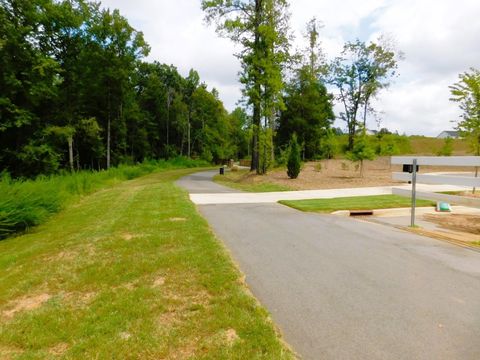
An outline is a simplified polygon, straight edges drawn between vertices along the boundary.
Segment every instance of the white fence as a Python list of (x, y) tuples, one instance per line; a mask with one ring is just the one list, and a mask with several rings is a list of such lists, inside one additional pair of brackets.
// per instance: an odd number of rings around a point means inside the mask
[(405, 172), (399, 173), (397, 172), (393, 173), (393, 179), (403, 181), (408, 181), (412, 183), (412, 190), (399, 189), (393, 188), (391, 193), (412, 198), (412, 215), (411, 224), (414, 225), (415, 211), (415, 202), (417, 198), (428, 200), (449, 202), (455, 204), (476, 207), (480, 207), (480, 198), (467, 197), (429, 192), (416, 192), (416, 182), (427, 184), (438, 184), (462, 186), (466, 188), (480, 188), (480, 178), (471, 176), (465, 176), (454, 174), (418, 174), (416, 170), (416, 165), (467, 167), (480, 167), (480, 156), (452, 156), (450, 157), (406, 156), (391, 157), (391, 164), (412, 165), (412, 173)]

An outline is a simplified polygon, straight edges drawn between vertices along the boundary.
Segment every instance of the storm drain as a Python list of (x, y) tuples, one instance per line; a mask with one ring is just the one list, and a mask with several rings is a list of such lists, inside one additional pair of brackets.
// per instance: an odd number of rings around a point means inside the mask
[(350, 216), (366, 216), (373, 215), (373, 210), (352, 210), (348, 213), (350, 213)]

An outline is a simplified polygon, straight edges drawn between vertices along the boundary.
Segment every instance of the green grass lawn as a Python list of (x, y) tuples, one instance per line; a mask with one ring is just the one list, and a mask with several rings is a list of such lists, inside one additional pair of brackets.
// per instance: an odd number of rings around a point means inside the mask
[[(411, 206), (411, 200), (408, 198), (395, 195), (379, 195), (377, 196), (342, 197), (327, 199), (300, 200), (290, 201), (280, 201), (281, 204), (303, 211), (329, 213), (340, 210), (362, 210), (381, 209), (405, 207)], [(434, 202), (422, 200), (417, 200), (417, 206), (435, 206)]]
[(268, 182), (259, 182), (257, 183), (244, 181), (249, 175), (250, 172), (247, 170), (240, 170), (238, 171), (229, 171), (225, 172), (225, 175), (216, 175), (213, 179), (216, 183), (232, 188), (248, 192), (271, 192), (288, 191), (295, 190), (290, 187)]
[(213, 235), (206, 222), (196, 211), (185, 192), (175, 186), (172, 181), (194, 170), (169, 170), (128, 181), (85, 197), (78, 203), (71, 205), (28, 234), (0, 241), (0, 359), (39, 359), (57, 358), (80, 359), (278, 359), (293, 358), (292, 354), (282, 342), (266, 311), (248, 292), (239, 273), (222, 245)]

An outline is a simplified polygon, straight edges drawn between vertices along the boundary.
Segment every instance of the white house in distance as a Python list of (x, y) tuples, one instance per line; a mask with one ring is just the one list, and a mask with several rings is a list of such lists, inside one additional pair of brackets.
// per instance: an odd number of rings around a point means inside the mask
[(439, 138), (443, 139), (447, 138), (451, 138), (456, 139), (460, 138), (459, 132), (457, 131), (443, 131), (436, 137)]

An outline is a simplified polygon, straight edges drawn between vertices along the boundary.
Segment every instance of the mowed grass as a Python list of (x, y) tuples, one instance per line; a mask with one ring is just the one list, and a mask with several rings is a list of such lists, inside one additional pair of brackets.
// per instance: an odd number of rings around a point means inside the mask
[(252, 178), (249, 170), (240, 170), (238, 171), (228, 171), (223, 175), (215, 175), (213, 179), (216, 183), (232, 188), (248, 192), (273, 192), (288, 191), (295, 190), (290, 187), (268, 182), (264, 181), (256, 182), (253, 181), (260, 179), (254, 176)]
[(221, 244), (213, 235), (206, 222), (198, 213), (185, 192), (174, 185), (173, 181), (193, 170), (170, 170), (135, 179), (85, 197), (77, 204), (71, 205), (28, 234), (0, 241), (0, 359), (188, 359), (288, 359), (294, 357), (280, 339), (267, 313), (248, 292), (239, 273)]
[[(329, 213), (341, 210), (365, 210), (382, 209), (408, 207), (411, 206), (411, 200), (408, 198), (395, 195), (377, 195), (375, 196), (343, 197), (328, 199), (299, 200), (289, 201), (278, 201), (282, 204), (302, 211), (311, 212), (316, 212)], [(434, 202), (423, 200), (417, 200), (417, 206), (435, 206)]]

